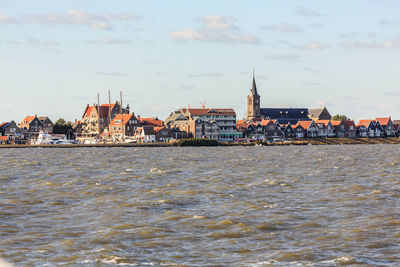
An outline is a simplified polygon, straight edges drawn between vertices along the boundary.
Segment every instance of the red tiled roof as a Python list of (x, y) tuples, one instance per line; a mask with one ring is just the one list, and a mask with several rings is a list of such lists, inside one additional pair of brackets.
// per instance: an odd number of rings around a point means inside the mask
[(160, 120), (156, 117), (153, 117), (149, 118), (141, 118), (139, 119), (139, 123), (146, 125), (160, 126), (164, 126), (162, 125), (164, 124), (162, 120)]
[(298, 123), (294, 126), (296, 127), (300, 125), (301, 126), (305, 129), (308, 129), (313, 122), (314, 121), (298, 121)]
[[(132, 118), (133, 114), (122, 114), (123, 121), (123, 125), (126, 125), (131, 118)], [(110, 124), (111, 125), (121, 125), (121, 122), (116, 123), (117, 119), (119, 121), (121, 121), (121, 114), (117, 114), (114, 118)]]
[(0, 140), (9, 140), (9, 137), (7, 136), (0, 136)]
[(332, 120), (331, 123), (333, 126), (339, 126), (342, 122), (343, 121), (337, 120)]
[[(115, 104), (102, 104), (98, 107), (99, 113), (100, 118), (104, 118), (108, 117), (109, 111), (110, 110), (111, 110), (114, 108)], [(97, 110), (97, 105), (93, 105), (88, 107), (87, 108), (84, 115), (86, 117), (90, 116), (90, 115), (93, 111), (93, 109)]]
[(373, 120), (368, 119), (366, 120), (359, 120), (359, 121), (356, 126), (359, 127), (359, 126), (363, 126), (368, 127)]
[(385, 126), (389, 123), (390, 119), (390, 117), (385, 117), (387, 118), (376, 118), (375, 121), (377, 121), (381, 124), (379, 125)]
[(35, 118), (35, 116), (26, 116), (22, 122), (21, 121), (21, 126), (29, 125)]
[[(236, 114), (234, 110), (232, 109), (209, 109), (203, 108), (197, 109), (190, 108), (184, 110), (187, 111), (192, 115), (198, 115), (196, 116), (205, 115), (209, 115), (213, 114), (222, 115), (231, 115), (235, 116)], [(210, 111), (214, 111), (216, 113), (214, 113)]]
[(315, 123), (324, 124), (322, 125), (327, 126), (329, 124), (330, 120), (316, 120)]
[(354, 121), (351, 120), (348, 120), (344, 121), (344, 123), (345, 127), (354, 126), (355, 126), (355, 125)]
[(0, 123), (0, 128), (7, 124), (9, 122), (5, 122), (1, 124)]
[(262, 120), (260, 123), (262, 126), (266, 126), (271, 122), (272, 122), (274, 121), (267, 119)]

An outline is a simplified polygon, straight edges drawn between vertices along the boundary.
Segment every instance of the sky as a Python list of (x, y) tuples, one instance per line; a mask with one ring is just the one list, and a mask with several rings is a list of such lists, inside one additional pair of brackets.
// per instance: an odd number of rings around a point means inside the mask
[(136, 115), (165, 119), (172, 111), (185, 107), (200, 107), (202, 102), (209, 108), (235, 108), (238, 119), (245, 117), (247, 111), (246, 98), (250, 91), (253, 68), (261, 101), (261, 107), (326, 107), (331, 114), (344, 114), (355, 120), (387, 116), (400, 120), (400, 83), (398, 66), (400, 59), (400, 1), (396, 0), (220, 0), (216, 1), (154, 0), (0, 0), (0, 122), (14, 120), (20, 123), (26, 115), (47, 115), (55, 122), (59, 117), (71, 121), (81, 118), (87, 104), (97, 103), (97, 92), (102, 103), (108, 103), (108, 89), (113, 101), (117, 101), (122, 90), (124, 104), (128, 104)]

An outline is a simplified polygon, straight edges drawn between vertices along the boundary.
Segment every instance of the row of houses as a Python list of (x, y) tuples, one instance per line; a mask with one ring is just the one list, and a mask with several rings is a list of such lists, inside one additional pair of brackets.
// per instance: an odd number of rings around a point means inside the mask
[(237, 123), (237, 129), (243, 133), (242, 137), (260, 140), (279, 138), (298, 138), (337, 137), (341, 138), (370, 137), (396, 137), (400, 136), (400, 120), (392, 121), (390, 116), (385, 118), (380, 118), (365, 120), (361, 120), (356, 124), (351, 120), (344, 120), (340, 121), (332, 120), (300, 120), (296, 123), (292, 125), (291, 123), (280, 123), (279, 120), (267, 119), (262, 119), (261, 121), (243, 120), (239, 120)]

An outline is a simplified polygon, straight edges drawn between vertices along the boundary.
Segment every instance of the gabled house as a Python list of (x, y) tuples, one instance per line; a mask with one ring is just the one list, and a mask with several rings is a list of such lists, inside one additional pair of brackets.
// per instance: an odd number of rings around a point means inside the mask
[(43, 125), (42, 130), (43, 131), (48, 133), (52, 133), (53, 131), (54, 125), (52, 121), (51, 121), (49, 117), (45, 116), (41, 116), (37, 118), (42, 122)]
[(138, 127), (135, 132), (135, 138), (137, 142), (142, 143), (151, 143), (155, 142), (155, 136), (154, 127), (152, 126), (141, 126), (143, 127)]
[(97, 137), (103, 133), (104, 129), (108, 128), (109, 124), (114, 118), (116, 115), (121, 113), (121, 109), (123, 114), (129, 114), (129, 105), (125, 108), (121, 108), (121, 104), (117, 101), (113, 104), (105, 104), (97, 105), (95, 104), (91, 106), (87, 105), (84, 112), (81, 120), (82, 128), (82, 132), (81, 137), (84, 139), (88, 138), (91, 139)]
[(381, 134), (383, 134), (383, 130), (379, 122), (378, 121), (376, 122), (373, 120), (367, 119), (369, 120), (361, 120), (356, 124), (358, 135), (361, 137), (372, 137), (370, 138), (377, 137), (381, 137)]
[(22, 122), (20, 123), (19, 127), (22, 131), (26, 137), (32, 137), (32, 138), (36, 137), (39, 133), (39, 132), (43, 130), (43, 124), (36, 115), (34, 116), (26, 116)]
[(313, 138), (318, 137), (318, 128), (314, 121), (300, 121), (295, 125), (300, 125), (304, 129), (306, 137), (309, 138)]
[(105, 132), (108, 132), (113, 139), (113, 140), (117, 139), (121, 139), (122, 135), (125, 136), (134, 136), (136, 130), (138, 126), (138, 121), (134, 114), (117, 114), (113, 119), (109, 125), (108, 129), (105, 129)]
[(335, 136), (334, 132), (334, 128), (330, 120), (316, 120), (315, 123), (317, 125), (318, 131), (318, 136), (321, 137), (333, 137)]
[(138, 124), (142, 126), (149, 125), (149, 126), (160, 127), (164, 126), (164, 122), (156, 117), (144, 118), (138, 116), (137, 121), (138, 119)]
[(293, 126), (293, 128), (295, 132), (295, 138), (305, 138), (306, 136), (306, 131), (302, 125), (298, 122), (297, 124)]
[(18, 140), (23, 139), (23, 137), (21, 129), (19, 128), (14, 120), (10, 121), (12, 122), (7, 122), (0, 125), (0, 136), (8, 136), (10, 140)]
[(259, 123), (262, 127), (262, 130), (264, 134), (265, 139), (277, 138), (281, 138), (282, 136), (282, 132), (279, 123), (275, 120), (264, 119)]
[(350, 120), (345, 120), (347, 121), (343, 121), (344, 126), (345, 130), (345, 136), (348, 138), (355, 138), (357, 133), (356, 125), (355, 125), (354, 121)]
[(385, 136), (390, 137), (396, 136), (396, 130), (394, 126), (393, 122), (391, 119), (391, 117), (385, 117), (383, 118), (376, 118), (375, 120), (377, 123), (378, 121), (381, 126)]
[(164, 142), (170, 140), (172, 136), (172, 132), (171, 131), (168, 127), (163, 126), (161, 127), (154, 127), (155, 137), (156, 142)]
[(343, 138), (347, 136), (346, 135), (345, 125), (344, 121), (332, 120), (331, 123), (334, 128), (334, 132), (335, 136), (339, 138)]
[(284, 124), (280, 125), (282, 133), (285, 138), (294, 138), (296, 137), (296, 133), (295, 128), (294, 130), (292, 126), (289, 122), (288, 124)]
[(81, 121), (75, 119), (74, 123), (72, 124), (72, 128), (75, 138), (77, 138), (81, 137), (82, 133), (82, 125)]
[(331, 119), (331, 115), (330, 114), (326, 108), (327, 107), (321, 107), (323, 108), (318, 108), (308, 109), (308, 117), (313, 120), (329, 120)]

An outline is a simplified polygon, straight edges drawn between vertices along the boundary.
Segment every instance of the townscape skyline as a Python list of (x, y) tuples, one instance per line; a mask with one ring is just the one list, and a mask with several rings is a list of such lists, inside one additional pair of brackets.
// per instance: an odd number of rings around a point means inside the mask
[(101, 97), (101, 103), (108, 103), (108, 89), (112, 94), (112, 101), (119, 100), (119, 91), (123, 92), (125, 104), (130, 104), (132, 111), (145, 117), (156, 116), (163, 120), (173, 111), (186, 106), (199, 107), (204, 100), (208, 108), (234, 108), (238, 119), (246, 116), (246, 98), (251, 87), (251, 75), (254, 68), (263, 107), (315, 107), (326, 106), (332, 114), (345, 114), (356, 121), (360, 119), (390, 116), (394, 119), (400, 118), (399, 102), (400, 89), (396, 74), (400, 43), (400, 17), (396, 12), (400, 7), (399, 1), (337, 1), (333, 2), (307, 1), (225, 1), (206, 1), (186, 3), (181, 1), (112, 1), (64, 1), (56, 3), (48, 0), (38, 2), (0, 0), (0, 26), (4, 34), (0, 38), (0, 53), (1, 67), (0, 86), (3, 100), (0, 106), (0, 121), (21, 120), (27, 115), (46, 115), (55, 120), (62, 118), (71, 121), (81, 118), (84, 107), (97, 102), (97, 92)]

